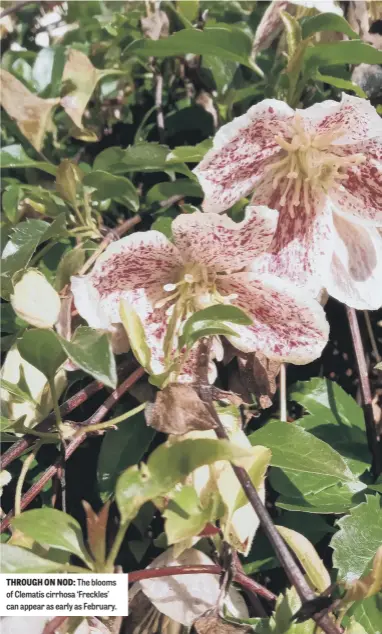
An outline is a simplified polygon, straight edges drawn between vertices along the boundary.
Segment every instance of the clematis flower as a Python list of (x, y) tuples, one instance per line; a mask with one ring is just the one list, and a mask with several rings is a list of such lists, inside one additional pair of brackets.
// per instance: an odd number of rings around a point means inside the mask
[[(158, 231), (137, 232), (110, 245), (96, 263), (91, 273), (85, 276), (72, 278), (72, 289), (77, 310), (91, 327), (109, 330), (121, 321), (120, 304), (122, 298), (127, 301), (140, 318), (151, 353), (151, 366), (154, 373), (162, 373), (168, 366), (163, 343), (172, 341), (174, 350), (184, 322), (194, 312), (215, 304), (233, 304), (244, 310), (254, 320), (251, 326), (231, 325), (238, 335), (229, 338), (235, 347), (246, 352), (260, 350), (267, 356), (299, 364), (309, 362), (319, 356), (328, 336), (328, 325), (321, 307), (287, 281), (283, 281), (274, 276), (242, 271), (270, 245), (277, 221), (277, 212), (266, 207), (255, 207), (247, 210), (246, 218), (239, 224), (227, 217), (199, 212), (177, 216), (172, 225), (174, 244)], [(192, 367), (183, 367), (184, 381), (192, 380)]]
[(330, 12), (342, 16), (344, 11), (332, 0), (273, 0), (265, 11), (261, 20), (257, 28), (253, 45), (253, 55), (269, 47), (274, 40), (278, 37), (283, 28), (283, 22), (281, 16), (281, 11), (286, 11), (293, 14), (296, 13), (297, 18), (316, 13)]
[(214, 146), (195, 170), (205, 192), (204, 211), (219, 212), (227, 209), (241, 197), (253, 192), (252, 203), (272, 207), (280, 211), (278, 226), (267, 254), (253, 264), (252, 270), (266, 271), (288, 279), (316, 294), (324, 286), (330, 295), (354, 308), (377, 309), (382, 303), (382, 240), (376, 227), (382, 226), (382, 121), (368, 101), (343, 94), (342, 102), (326, 101), (303, 110), (294, 111), (284, 103), (276, 100), (265, 100), (249, 109), (247, 113), (221, 128), (215, 137)]

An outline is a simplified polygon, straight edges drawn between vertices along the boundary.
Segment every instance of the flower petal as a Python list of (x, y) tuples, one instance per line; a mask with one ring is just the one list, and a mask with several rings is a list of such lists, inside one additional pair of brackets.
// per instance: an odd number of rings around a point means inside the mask
[(332, 190), (328, 194), (332, 199), (336, 207), (336, 211), (350, 221), (375, 226), (382, 226), (382, 139), (374, 139), (361, 143), (348, 146), (338, 147), (337, 154), (346, 156), (346, 150), (351, 148), (351, 153), (362, 153), (366, 160), (359, 165), (355, 165), (347, 171), (348, 178), (342, 182), (342, 186)]
[[(290, 280), (300, 287), (307, 287), (313, 295), (317, 294), (323, 285), (321, 281), (330, 265), (332, 249), (332, 206), (325, 194), (308, 190), (306, 200), (301, 200), (299, 205), (294, 207), (294, 218), (288, 211), (288, 196), (284, 207), (280, 208), (279, 222), (270, 247), (267, 253), (254, 260), (250, 266), (250, 270), (273, 274)], [(265, 182), (257, 188), (253, 196), (253, 202), (260, 202), (269, 197), (269, 182)], [(269, 204), (280, 207), (281, 191), (277, 188), (272, 194)], [(293, 191), (288, 195), (293, 197)]]
[(328, 293), (340, 301), (353, 308), (374, 310), (382, 307), (382, 239), (377, 230), (352, 223), (335, 214), (334, 216), (335, 236), (335, 245), (331, 267), (327, 280), (326, 286)]
[(377, 113), (375, 109), (367, 100), (351, 96), (343, 93), (341, 102), (336, 102), (330, 100), (315, 104), (307, 109), (298, 111), (302, 118), (307, 129), (318, 134), (325, 134), (340, 130), (341, 134), (333, 141), (333, 145), (343, 145), (362, 142), (378, 136), (382, 134), (382, 120)]
[(220, 128), (214, 139), (214, 145), (194, 171), (200, 182), (205, 194), (203, 209), (207, 212), (219, 212), (227, 209), (243, 196), (251, 192), (263, 174), (265, 165), (270, 161), (275, 161), (280, 148), (274, 138), (288, 121), (294, 117), (294, 111), (283, 102), (272, 99), (267, 99), (250, 108), (247, 113)]
[(228, 216), (198, 212), (180, 215), (172, 222), (172, 229), (175, 243), (185, 261), (201, 263), (218, 271), (240, 270), (249, 265), (251, 261), (270, 246), (277, 225), (278, 213), (274, 210), (261, 206), (257, 207), (253, 206), (246, 210), (245, 219), (239, 223), (234, 222)]
[(297, 288), (288, 281), (269, 275), (260, 275), (256, 273), (236, 273), (219, 280), (219, 291), (225, 294), (238, 294), (234, 303), (248, 313), (253, 319), (253, 326), (231, 326), (240, 334), (229, 339), (233, 345), (244, 352), (261, 351), (267, 358), (299, 364), (308, 363), (319, 357), (328, 340), (329, 328), (322, 307), (303, 290)]
[(269, 47), (272, 42), (276, 39), (281, 32), (283, 27), (283, 23), (281, 17), (280, 12), (286, 10), (289, 4), (289, 0), (273, 0), (267, 8), (263, 15), (259, 24), (256, 30), (253, 48), (253, 55)]
[(164, 235), (156, 231), (149, 231), (144, 233), (138, 232), (110, 245), (96, 263), (91, 273), (86, 276), (71, 278), (74, 301), (79, 314), (93, 327), (113, 331), (113, 325), (121, 323), (119, 311), (120, 300), (125, 299), (133, 306), (142, 323), (152, 355), (152, 368), (154, 373), (163, 372), (163, 341), (166, 331), (168, 318), (166, 312), (168, 305), (158, 308), (157, 303), (167, 296), (162, 286), (168, 283), (172, 283), (176, 277), (177, 267), (181, 265), (181, 259), (176, 247), (170, 243)]

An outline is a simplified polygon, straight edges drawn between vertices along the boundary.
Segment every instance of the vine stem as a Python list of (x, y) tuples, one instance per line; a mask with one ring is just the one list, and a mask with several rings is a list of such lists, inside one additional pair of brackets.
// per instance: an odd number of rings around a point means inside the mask
[[(100, 423), (109, 411), (118, 401), (128, 389), (140, 379), (145, 373), (144, 369), (139, 367), (128, 377), (121, 384), (96, 411), (87, 421), (90, 424), (96, 424)], [(40, 477), (21, 498), (20, 509), (24, 510), (42, 490), (46, 483), (56, 474), (58, 469), (61, 465), (61, 460), (59, 459), (44, 472)], [(74, 437), (72, 441), (65, 447), (65, 461), (67, 461), (77, 448), (80, 446), (87, 436), (87, 434), (83, 432)], [(7, 530), (13, 517), (13, 510), (1, 521), (0, 532)]]
[[(159, 568), (154, 568), (141, 570), (129, 573), (129, 583), (133, 583), (141, 580), (148, 579), (171, 576), (195, 574), (221, 574), (222, 570), (221, 565), (215, 564), (209, 565), (196, 565), (174, 566)], [(237, 572), (234, 576), (234, 581), (252, 592), (261, 596), (270, 601), (274, 601), (278, 598), (270, 591), (250, 578), (242, 572)]]
[(21, 514), (21, 504), (22, 490), (23, 486), (26, 476), (31, 464), (36, 456), (36, 455), (43, 443), (40, 441), (36, 443), (36, 444), (32, 451), (25, 459), (17, 482), (15, 493), (14, 512), (15, 517)]
[(286, 364), (282, 363), (280, 366), (280, 422), (287, 422), (287, 389), (286, 368)]
[(375, 336), (373, 330), (368, 310), (364, 310), (364, 316), (372, 348), (376, 361), (379, 362), (382, 360), (382, 358), (379, 352)]
[[(261, 526), (272, 546), (291, 583), (296, 589), (302, 603), (312, 601), (316, 596), (305, 579), (304, 575), (275, 526), (256, 489), (253, 484), (247, 471), (242, 467), (237, 466), (231, 463), (233, 469), (247, 498), (257, 515)], [(199, 392), (200, 396), (216, 424), (214, 431), (219, 438), (229, 441), (229, 437), (215, 409), (208, 383), (208, 371), (211, 342), (205, 338), (201, 340), (199, 351), (199, 371), (200, 383)], [(341, 631), (327, 614), (322, 616), (316, 615), (312, 617), (326, 634), (341, 634)]]
[(355, 309), (347, 306), (346, 309), (358, 370), (362, 400), (362, 405), (364, 413), (366, 431), (369, 449), (372, 456), (372, 471), (376, 479), (382, 471), (382, 462), (381, 447), (378, 441), (377, 434), (372, 405), (372, 398), (366, 360), (357, 315)]

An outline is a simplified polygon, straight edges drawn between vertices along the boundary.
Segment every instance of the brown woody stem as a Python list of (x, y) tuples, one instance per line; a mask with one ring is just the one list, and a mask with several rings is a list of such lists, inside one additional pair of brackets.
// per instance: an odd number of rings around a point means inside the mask
[(357, 363), (362, 400), (368, 444), (372, 457), (372, 471), (376, 479), (382, 471), (382, 461), (381, 446), (378, 440), (372, 405), (372, 398), (366, 360), (356, 312), (354, 308), (346, 307), (347, 315)]

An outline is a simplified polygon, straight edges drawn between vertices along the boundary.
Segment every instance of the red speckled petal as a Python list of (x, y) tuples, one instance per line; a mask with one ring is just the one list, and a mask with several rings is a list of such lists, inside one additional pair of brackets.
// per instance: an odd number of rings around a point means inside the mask
[(328, 340), (329, 326), (322, 307), (303, 290), (286, 281), (271, 275), (261, 275), (250, 273), (236, 273), (219, 280), (219, 289), (222, 294), (238, 294), (233, 303), (246, 311), (253, 319), (253, 326), (232, 326), (238, 333), (238, 337), (229, 337), (231, 343), (237, 348), (245, 352), (261, 351), (267, 358), (298, 364), (308, 363), (319, 357)]
[(333, 141), (333, 145), (341, 145), (357, 143), (382, 135), (382, 120), (377, 113), (375, 109), (367, 100), (351, 96), (343, 93), (341, 102), (329, 101), (331, 100), (316, 104), (304, 110), (298, 110), (304, 122), (306, 129), (317, 134), (326, 134), (337, 130), (341, 130), (341, 134)]
[[(269, 200), (269, 182), (264, 182), (255, 192), (253, 198), (256, 203), (268, 199), (270, 204), (280, 208), (278, 225), (272, 243), (267, 253), (262, 255), (252, 263), (250, 270), (273, 274), (293, 281), (298, 287), (307, 287), (314, 296), (324, 285), (322, 281), (330, 265), (333, 246), (332, 225), (332, 206), (330, 200), (322, 193), (315, 193), (309, 190), (305, 201), (301, 200), (299, 205), (294, 207), (294, 217), (292, 218), (288, 210), (288, 195), (286, 205), (281, 208), (279, 203), (281, 194), (278, 189), (274, 190)], [(309, 207), (309, 216), (306, 212)]]
[(173, 234), (175, 243), (185, 262), (196, 262), (201, 263), (217, 271), (241, 270), (252, 262), (251, 261), (270, 246), (277, 225), (278, 213), (274, 210), (261, 206), (257, 207), (253, 206), (247, 209), (245, 219), (239, 223), (232, 221), (228, 216), (198, 212), (180, 215), (175, 219), (172, 225)]
[[(337, 211), (350, 221), (373, 226), (382, 226), (382, 137), (376, 139), (350, 146), (338, 148), (337, 154), (344, 155), (361, 152), (367, 159), (362, 163), (352, 167), (347, 171), (348, 178), (342, 181), (342, 186), (329, 192)], [(352, 151), (346, 153), (347, 148)]]
[(281, 149), (273, 137), (286, 131), (286, 124), (294, 117), (294, 111), (283, 102), (271, 99), (267, 99), (249, 109), (247, 113), (235, 119), (221, 128), (217, 133), (214, 139), (214, 145), (194, 171), (198, 178), (205, 194), (203, 209), (207, 212), (218, 212), (226, 210), (242, 197), (250, 193), (263, 175), (265, 166), (277, 160)]
[(382, 238), (376, 229), (370, 228), (352, 223), (334, 213), (335, 245), (331, 266), (326, 285), (328, 293), (340, 301), (353, 308), (360, 309), (376, 310), (382, 306)]
[(148, 344), (152, 351), (153, 367), (154, 372), (164, 371), (161, 362), (163, 358), (162, 345), (168, 319), (165, 313), (169, 305), (159, 309), (155, 307), (156, 303), (166, 296), (163, 286), (174, 281), (181, 261), (178, 251), (167, 239), (164, 235), (156, 231), (150, 231), (143, 233), (138, 232), (110, 245), (96, 263), (91, 273), (81, 277), (71, 277), (72, 289), (75, 305), (79, 313), (91, 327), (110, 330), (112, 325), (120, 323), (119, 307), (121, 298), (125, 299), (132, 305), (142, 321), (146, 334)]

